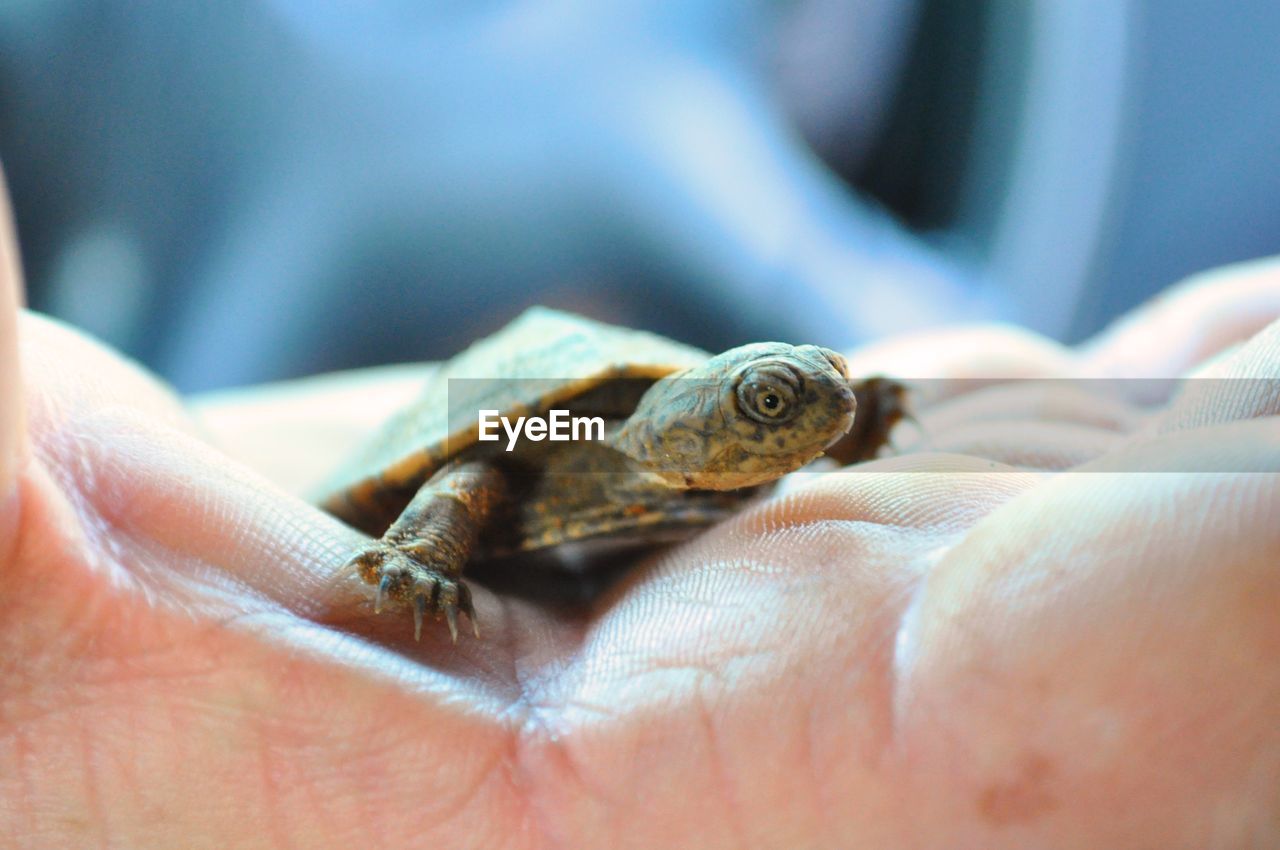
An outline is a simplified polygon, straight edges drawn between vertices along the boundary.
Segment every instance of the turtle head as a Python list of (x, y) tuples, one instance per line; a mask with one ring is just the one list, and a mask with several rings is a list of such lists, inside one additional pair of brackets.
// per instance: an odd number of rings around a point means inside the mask
[(722, 490), (751, 486), (773, 480), (804, 465), (849, 431), (857, 407), (842, 355), (813, 345), (796, 346), (780, 343), (758, 343), (735, 348), (700, 365), (668, 376), (654, 383), (613, 438), (613, 446), (671, 487)]

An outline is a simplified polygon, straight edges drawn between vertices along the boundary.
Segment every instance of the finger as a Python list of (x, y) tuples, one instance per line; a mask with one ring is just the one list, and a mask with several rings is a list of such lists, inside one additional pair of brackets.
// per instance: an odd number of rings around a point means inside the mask
[(870, 374), (883, 373), (914, 378), (942, 380), (1010, 380), (1015, 379), (1072, 377), (1075, 373), (1072, 353), (1061, 345), (1038, 334), (1011, 326), (994, 325), (965, 325), (896, 335), (849, 352), (849, 370), (851, 374)]
[(37, 313), (23, 313), (18, 324), (28, 431), (33, 452), (40, 457), (55, 440), (65, 440), (81, 418), (90, 417), (99, 410), (113, 408), (132, 409), (162, 425), (195, 434), (198, 430), (173, 392), (150, 374), (75, 329)]
[(189, 409), (205, 430), (207, 438), (223, 451), (296, 495), (310, 495), (344, 458), (351, 456), (360, 444), (376, 435), (389, 417), (418, 397), (433, 366), (426, 364), (409, 364), (351, 371), (202, 395), (189, 400)]
[(1125, 437), (1112, 431), (1071, 423), (1030, 420), (1009, 420), (961, 425), (940, 432), (930, 431), (926, 425), (924, 446), (933, 451), (956, 453), (995, 461), (1008, 466), (1038, 470), (1064, 470), (1074, 468), (1100, 457), (1124, 443)]
[(18, 310), (22, 300), (23, 287), (20, 261), (9, 198), (3, 172), (0, 170), (0, 554), (9, 553), (16, 527), (18, 506), (16, 492), (17, 476), (24, 457), (24, 409), (18, 353)]
[(1148, 418), (1132, 405), (1119, 399), (1101, 381), (1029, 380), (981, 387), (945, 400), (920, 413), (916, 443), (900, 437), (898, 443), (903, 449), (926, 449), (983, 457), (1016, 467), (1046, 470), (1068, 469), (1093, 459), (1117, 447)]
[(1147, 414), (1117, 396), (1109, 382), (1081, 380), (1030, 379), (992, 386), (980, 386), (937, 404), (917, 416), (927, 435), (943, 434), (955, 428), (1009, 421), (1046, 422), (1076, 425), (1116, 433), (1130, 433), (1146, 420)]
[[(164, 387), (102, 347), (71, 330), (29, 315), (23, 344), (31, 383), (33, 447), (37, 458), (57, 484), (82, 529), (91, 530), (76, 542), (88, 549), (87, 559), (105, 563), (106, 573), (128, 577), (119, 590), (212, 620), (243, 619), (248, 614), (288, 614), (297, 623), (316, 619), (411, 653), (412, 621), (393, 616), (371, 618), (374, 590), (341, 569), (368, 539), (219, 452), (202, 439), (176, 398)], [(467, 641), (456, 651), (442, 652), (441, 666), (466, 667), (500, 641), (504, 631), (491, 595), (478, 590), (473, 602), (493, 641), (482, 646)], [(324, 452), (310, 461), (325, 470), (336, 458)], [(424, 630), (424, 642), (439, 643), (443, 630)]]
[(1247, 419), (1280, 416), (1280, 320), (1277, 320), (1226, 356), (1184, 383), (1170, 406), (1149, 428), (1149, 432), (1157, 434), (1199, 428), (1209, 425)]
[[(343, 573), (342, 567), (367, 539), (211, 447), (201, 436), (175, 395), (148, 375), (77, 332), (33, 315), (24, 317), (23, 352), (27, 374), (33, 452), (78, 520), (74, 526), (88, 531), (67, 543), (84, 547), (86, 560), (103, 562), (105, 574), (129, 578), (110, 592), (134, 594), (213, 619), (241, 618), (248, 612), (269, 611), (336, 624), (400, 648), (412, 641), (412, 632), (399, 617), (370, 618), (374, 589)], [(495, 626), (485, 631), (500, 641), (503, 630), (488, 594), (476, 593), (477, 617)], [(444, 665), (465, 665), (486, 649), (470, 642), (443, 658)], [(325, 452), (311, 461), (323, 470), (337, 461)]]
[[(934, 568), (905, 620), (897, 654), (898, 692), (895, 702), (902, 759), (917, 778), (904, 792), (914, 799), (952, 800), (937, 813), (972, 846), (997, 846), (1010, 830), (1037, 830), (1056, 837), (1056, 846), (1126, 846), (1125, 836), (1141, 835), (1152, 847), (1265, 844), (1280, 782), (1280, 729), (1274, 722), (1280, 699), (1280, 618), (1280, 431), (1258, 419), (1185, 434), (1129, 451), (1146, 457), (1108, 457), (1081, 474), (1067, 473), (992, 512)], [(1190, 469), (1252, 469), (1249, 473), (1169, 473)]]
[[(220, 614), (232, 606), (269, 602), (303, 614), (318, 613), (344, 598), (334, 576), (357, 536), (204, 443), (176, 397), (148, 375), (77, 332), (31, 314), (23, 322), (23, 358), (27, 373), (32, 446), (36, 459), (56, 484), (81, 528), (92, 530), (81, 542), (97, 560), (104, 550), (113, 564), (149, 595), (188, 608), (212, 600)], [(221, 592), (226, 581), (241, 590), (238, 595)]]
[(1268, 258), (1216, 269), (1188, 279), (1124, 317), (1081, 347), (1081, 361), (1088, 374), (1101, 377), (1158, 378), (1178, 376), (1220, 351), (1255, 334), (1280, 315), (1280, 258)]
[(1079, 377), (1073, 353), (1056, 342), (1031, 332), (1005, 325), (973, 325), (896, 335), (849, 352), (849, 374), (856, 376), (887, 375), (907, 381), (910, 393), (909, 401), (917, 416), (943, 401), (975, 392), (996, 383)]

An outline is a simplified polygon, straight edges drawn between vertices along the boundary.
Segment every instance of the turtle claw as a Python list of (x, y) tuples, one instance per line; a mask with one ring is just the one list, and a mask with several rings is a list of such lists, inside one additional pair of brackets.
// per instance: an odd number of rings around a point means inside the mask
[(393, 576), (389, 573), (384, 573), (379, 582), (375, 593), (374, 606), (375, 613), (381, 613), (383, 600), (391, 586), (393, 581)]
[(456, 645), (458, 637), (457, 618), (457, 611), (456, 607), (451, 606), (445, 608), (445, 614), (451, 636), (452, 643)]
[(453, 643), (457, 643), (457, 620), (460, 595), (457, 584), (441, 586), (440, 590), (437, 611), (443, 613), (447, 622)]
[(479, 639), (480, 635), (478, 625), (471, 594), (469, 587), (465, 584), (459, 584), (459, 594), (458, 607), (460, 611), (466, 615), (471, 625), (474, 636)]
[(414, 599), (413, 609), (414, 623), (414, 632), (415, 642), (420, 642), (422, 625), (426, 606), (426, 597), (421, 594), (417, 594)]
[(459, 613), (467, 614), (477, 638), (478, 633), (470, 589), (456, 575), (421, 562), (402, 550), (379, 540), (352, 560), (363, 581), (376, 587), (373, 603), (375, 613), (380, 613), (390, 600), (409, 605), (413, 613), (415, 642), (421, 640), (423, 622), (429, 613), (446, 620), (452, 641), (457, 642)]

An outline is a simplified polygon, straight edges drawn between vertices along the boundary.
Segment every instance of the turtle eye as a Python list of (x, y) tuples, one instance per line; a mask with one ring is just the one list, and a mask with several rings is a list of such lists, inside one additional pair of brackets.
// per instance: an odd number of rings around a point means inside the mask
[(779, 366), (765, 366), (752, 369), (744, 374), (737, 388), (738, 403), (741, 410), (749, 419), (765, 424), (777, 424), (788, 421), (797, 412), (798, 379), (790, 370)]

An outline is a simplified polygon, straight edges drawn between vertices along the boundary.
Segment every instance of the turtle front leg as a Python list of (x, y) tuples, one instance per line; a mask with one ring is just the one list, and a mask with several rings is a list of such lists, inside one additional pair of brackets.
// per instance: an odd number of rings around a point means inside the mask
[(474, 633), (479, 636), (470, 590), (461, 578), (480, 531), (506, 493), (504, 476), (493, 465), (483, 462), (468, 462), (445, 466), (423, 486), (381, 539), (365, 547), (350, 563), (365, 582), (376, 586), (375, 611), (380, 611), (385, 598), (413, 606), (416, 640), (420, 640), (422, 623), (427, 612), (446, 617), (453, 642), (457, 642), (457, 618), (459, 610), (470, 619)]

